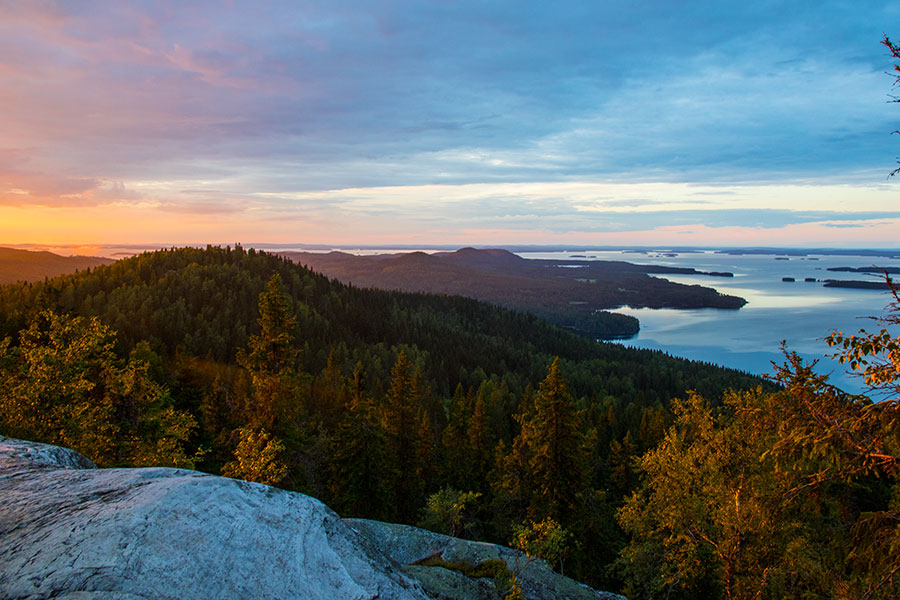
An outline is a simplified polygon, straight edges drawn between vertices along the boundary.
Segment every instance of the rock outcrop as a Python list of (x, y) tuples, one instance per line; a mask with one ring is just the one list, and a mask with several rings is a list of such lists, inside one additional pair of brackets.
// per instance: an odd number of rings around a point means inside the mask
[(316, 499), (266, 486), (184, 470), (163, 468), (125, 469), (97, 469), (88, 459), (68, 449), (0, 437), (0, 598), (21, 600), (53, 597), (68, 600), (155, 599), (384, 599), (483, 598), (498, 597), (493, 581), (472, 579), (444, 568), (410, 565), (426, 555), (442, 554), (446, 560), (480, 561), (498, 557), (511, 566), (528, 563), (519, 575), (528, 598), (613, 598), (561, 576), (507, 548), (449, 538), (415, 528), (361, 520), (344, 520)]
[(553, 600), (558, 599), (581, 600), (626, 600), (622, 596), (596, 590), (555, 572), (543, 560), (530, 558), (518, 551), (499, 545), (460, 539), (405, 525), (358, 519), (343, 519), (347, 524), (382, 549), (389, 558), (400, 564), (403, 571), (417, 580), (430, 593), (442, 598), (462, 599), (496, 597), (496, 585), (490, 580), (472, 580), (460, 573), (440, 567), (419, 565), (427, 558), (437, 556), (448, 563), (461, 562), (476, 564), (495, 559), (502, 560), (519, 579), (524, 597), (530, 600)]

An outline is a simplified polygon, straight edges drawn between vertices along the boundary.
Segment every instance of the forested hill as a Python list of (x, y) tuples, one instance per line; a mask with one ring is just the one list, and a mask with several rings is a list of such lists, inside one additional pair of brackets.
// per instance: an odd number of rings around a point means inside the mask
[(5, 284), (19, 282), (40, 281), (48, 277), (53, 277), (114, 262), (110, 259), (85, 256), (73, 256), (67, 257), (44, 251), (39, 252), (0, 247), (0, 284)]
[[(507, 543), (524, 522), (530, 532), (552, 525), (569, 535), (567, 572), (596, 585), (609, 584), (608, 566), (625, 541), (614, 520), (615, 509), (638, 483), (634, 459), (661, 439), (673, 418), (669, 401), (691, 389), (718, 399), (726, 388), (751, 388), (763, 383), (759, 378), (722, 368), (592, 340), (528, 315), (467, 298), (363, 289), (334, 281), (278, 256), (239, 248), (159, 250), (45, 282), (0, 286), (0, 434), (70, 446), (104, 466), (133, 465), (185, 466), (280, 486), (317, 496), (343, 515), (413, 523), (454, 535)], [(540, 462), (550, 455), (542, 447), (562, 443), (552, 465)]]
[[(737, 372), (671, 357), (656, 351), (627, 349), (615, 344), (600, 344), (569, 333), (532, 316), (506, 310), (464, 298), (363, 289), (333, 281), (288, 260), (252, 249), (209, 247), (205, 249), (186, 248), (145, 253), (87, 272), (81, 272), (44, 282), (0, 286), (0, 335), (14, 336), (43, 307), (86, 316), (97, 316), (117, 331), (123, 351), (132, 348), (138, 341), (147, 340), (156, 352), (170, 357), (179, 349), (230, 364), (257, 327), (257, 297), (272, 273), (280, 274), (286, 290), (295, 302), (303, 368), (314, 371), (322, 368), (331, 348), (342, 347), (346, 353), (364, 353), (373, 367), (381, 363), (380, 374), (386, 374), (392, 347), (411, 346), (442, 391), (452, 389), (458, 382), (471, 383), (464, 374), (472, 370), (490, 374), (513, 374), (531, 382), (541, 378), (549, 358), (556, 355), (576, 363), (601, 360), (606, 367), (592, 370), (591, 382), (605, 374), (613, 377), (619, 392), (629, 390), (661, 401), (689, 387), (716, 394), (726, 387), (758, 381)], [(607, 387), (590, 385), (593, 392)]]
[(744, 299), (720, 294), (712, 288), (679, 284), (648, 274), (677, 274), (710, 275), (691, 269), (641, 265), (615, 261), (557, 260), (527, 260), (505, 250), (464, 248), (455, 252), (428, 254), (420, 252), (387, 255), (357, 256), (339, 252), (326, 253), (286, 252), (280, 254), (328, 276), (359, 286), (408, 291), (462, 295), (533, 314), (557, 324), (603, 339), (632, 336), (638, 332), (638, 322), (635, 318), (602, 310), (624, 306), (658, 308), (714, 308), (737, 309), (745, 304)]

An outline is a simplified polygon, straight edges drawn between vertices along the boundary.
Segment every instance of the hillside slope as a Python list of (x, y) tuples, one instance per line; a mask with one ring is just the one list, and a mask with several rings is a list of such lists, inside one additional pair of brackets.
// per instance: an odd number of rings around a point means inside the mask
[[(257, 328), (257, 298), (271, 274), (278, 273), (294, 303), (303, 368), (309, 372), (321, 371), (332, 348), (345, 348), (345, 362), (361, 359), (372, 379), (385, 377), (392, 361), (392, 347), (415, 347), (425, 375), (447, 394), (459, 383), (478, 385), (460, 373), (478, 370), (486, 374), (510, 374), (532, 383), (543, 378), (548, 361), (555, 355), (577, 363), (593, 361), (584, 387), (577, 376), (573, 382), (577, 392), (635, 393), (642, 390), (646, 401), (665, 400), (689, 387), (716, 397), (728, 386), (747, 387), (760, 382), (737, 372), (667, 356), (657, 351), (628, 349), (616, 344), (599, 344), (551, 325), (532, 316), (498, 308), (467, 298), (373, 290), (339, 283), (275, 255), (237, 248), (209, 247), (205, 249), (186, 248), (145, 253), (87, 272), (82, 272), (31, 285), (0, 286), (0, 336), (16, 337), (36, 313), (45, 308), (87, 316), (97, 316), (117, 331), (122, 351), (127, 351), (144, 339), (162, 356), (173, 356), (177, 349), (231, 364)], [(608, 385), (612, 375), (618, 383), (634, 381), (621, 387)], [(596, 385), (600, 378), (608, 384)]]
[(32, 282), (54, 277), (114, 262), (113, 260), (99, 257), (77, 256), (62, 256), (44, 251), (31, 251), (0, 247), (0, 285), (18, 282)]
[(711, 288), (678, 284), (649, 274), (706, 274), (691, 269), (638, 265), (625, 262), (573, 260), (528, 260), (502, 249), (482, 249), (464, 248), (455, 252), (428, 254), (422, 252), (364, 256), (357, 256), (339, 252), (323, 253), (285, 252), (280, 254), (326, 275), (357, 286), (403, 291), (461, 295), (536, 315), (555, 323), (600, 338), (628, 337), (638, 332), (637, 319), (603, 310), (624, 306), (658, 308), (713, 308), (738, 309), (746, 303), (742, 298), (720, 294)]
[[(538, 457), (541, 402), (558, 397), (563, 423), (543, 433), (566, 432), (565, 467), (543, 469), (541, 477), (562, 475), (557, 486), (571, 498), (557, 520), (577, 540), (566, 561), (566, 572), (591, 585), (611, 589), (608, 567), (623, 541), (614, 524), (615, 509), (635, 486), (634, 459), (661, 439), (672, 419), (670, 400), (693, 389), (715, 400), (728, 388), (748, 389), (764, 382), (740, 372), (589, 339), (531, 316), (467, 298), (363, 289), (336, 282), (277, 256), (236, 247), (156, 251), (50, 281), (0, 287), (0, 434), (72, 447), (107, 467), (179, 465), (269, 483), (318, 498), (347, 516), (417, 525), (430, 513), (437, 521), (428, 527), (492, 542), (508, 542), (525, 517), (543, 519), (547, 512), (531, 476), (533, 455)], [(476, 499), (474, 509), (455, 525), (432, 507), (461, 495)]]

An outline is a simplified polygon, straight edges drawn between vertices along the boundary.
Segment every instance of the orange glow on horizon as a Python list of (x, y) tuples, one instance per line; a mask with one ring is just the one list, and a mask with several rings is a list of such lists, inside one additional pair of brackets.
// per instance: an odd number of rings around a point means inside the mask
[(150, 203), (138, 205), (116, 203), (83, 207), (0, 206), (0, 245), (30, 244), (67, 247), (76, 254), (95, 254), (105, 245), (138, 244), (168, 245), (243, 244), (320, 244), (340, 246), (401, 244), (408, 245), (583, 245), (651, 246), (655, 245), (716, 246), (897, 247), (900, 218), (801, 223), (767, 228), (736, 226), (711, 227), (702, 223), (642, 229), (638, 227), (629, 231), (563, 231), (525, 226), (519, 227), (470, 227), (434, 226), (434, 218), (424, 227), (419, 213), (412, 209), (385, 217), (367, 218), (321, 212), (317, 215), (286, 211), (281, 214), (251, 210), (228, 212), (175, 212)]

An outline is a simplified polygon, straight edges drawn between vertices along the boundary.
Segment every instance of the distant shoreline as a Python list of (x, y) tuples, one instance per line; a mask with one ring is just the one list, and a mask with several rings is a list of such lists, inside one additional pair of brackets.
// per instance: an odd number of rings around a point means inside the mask
[(533, 244), (365, 244), (343, 243), (328, 244), (292, 243), (244, 243), (238, 242), (190, 243), (147, 243), (119, 244), (111, 243), (89, 244), (5, 244), (0, 241), (0, 247), (37, 251), (44, 250), (67, 256), (96, 256), (117, 259), (148, 251), (177, 247), (204, 248), (209, 245), (226, 247), (238, 245), (270, 252), (293, 251), (318, 252), (343, 251), (347, 252), (384, 250), (392, 252), (425, 251), (454, 251), (468, 246), (480, 249), (503, 249), (513, 253), (528, 252), (565, 252), (585, 255), (590, 252), (620, 252), (624, 254), (691, 254), (709, 252), (728, 255), (767, 255), (803, 258), (811, 255), (830, 256), (860, 256), (900, 260), (900, 248), (837, 248), (789, 247), (670, 246), (546, 245)]

